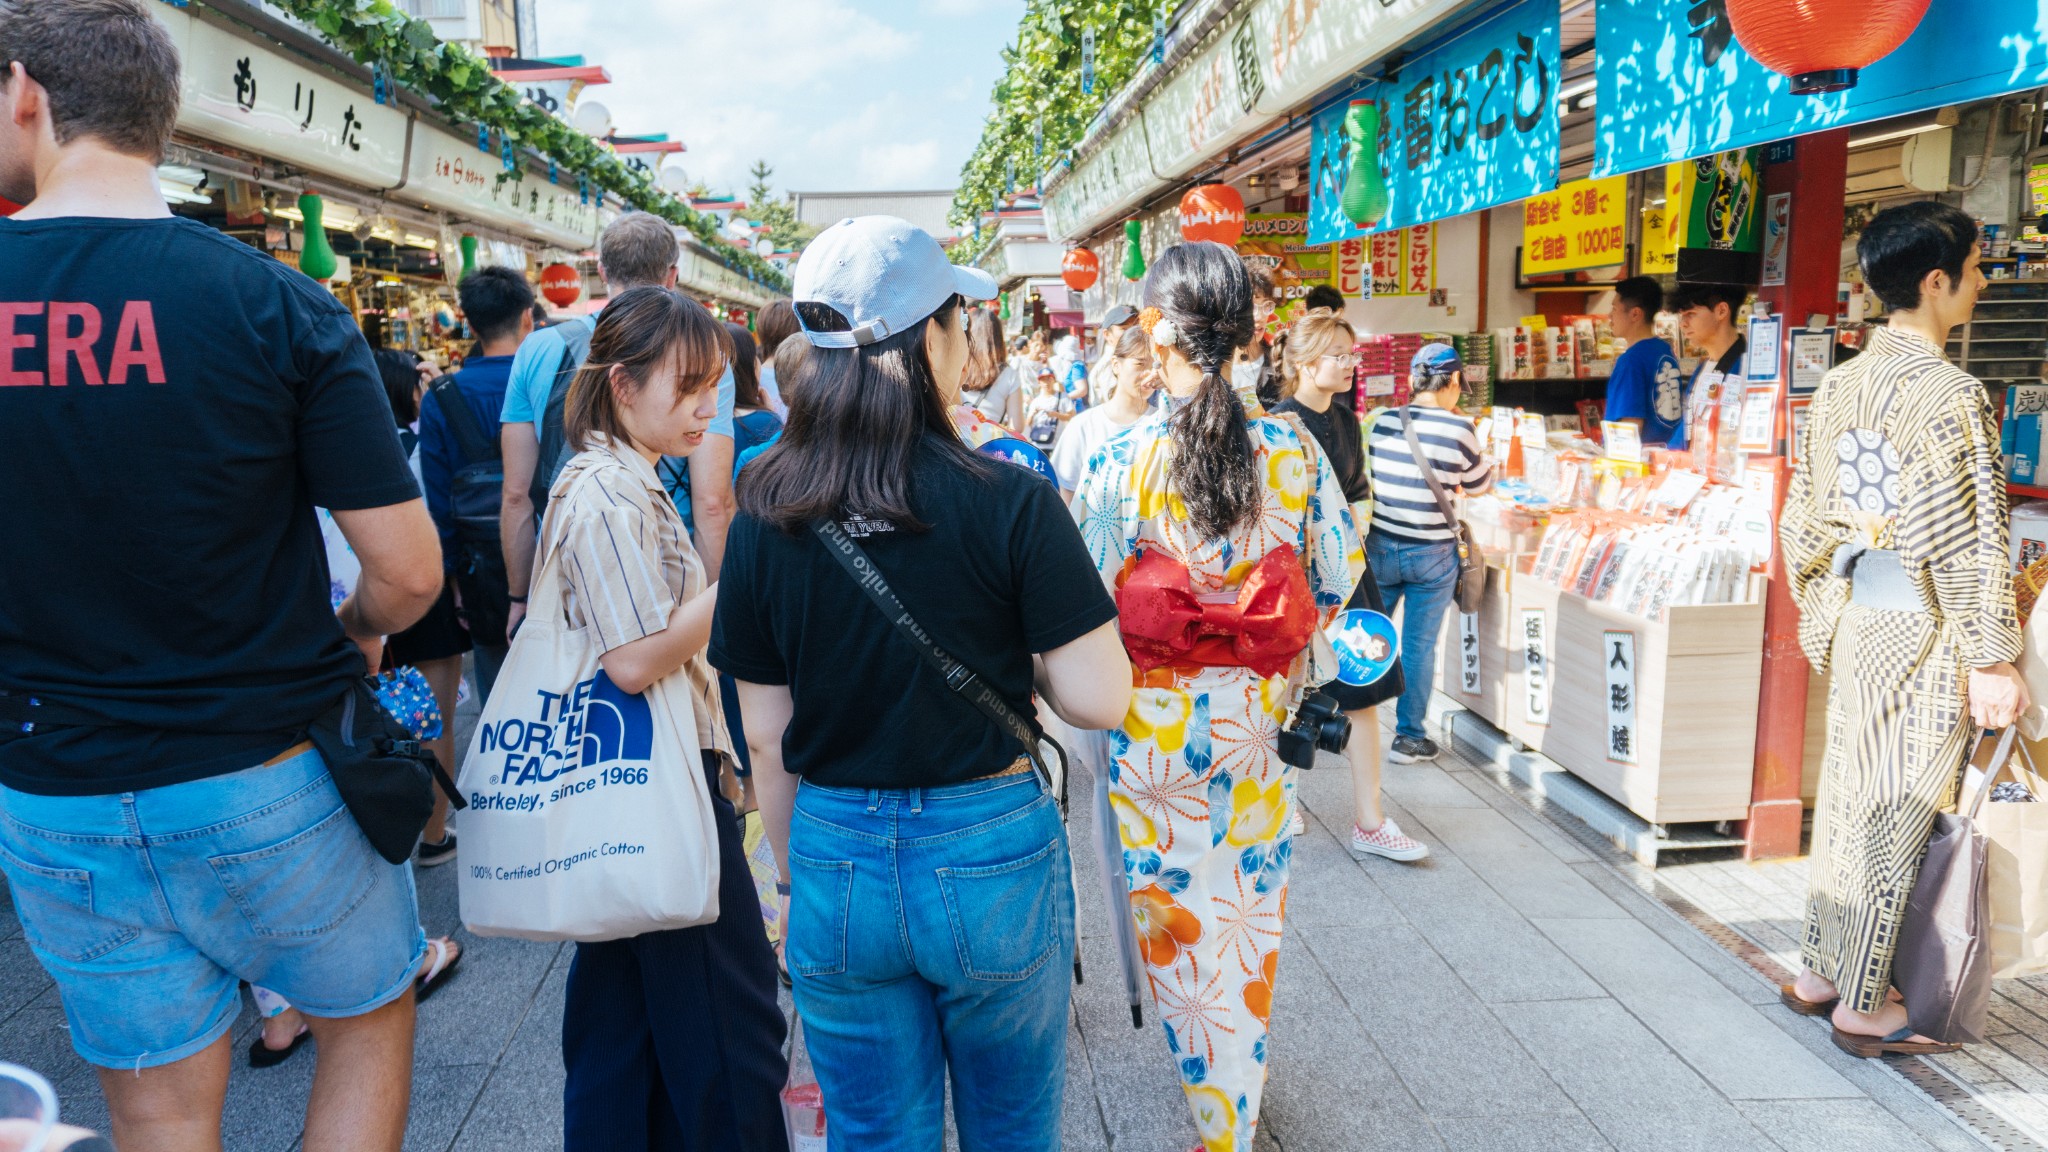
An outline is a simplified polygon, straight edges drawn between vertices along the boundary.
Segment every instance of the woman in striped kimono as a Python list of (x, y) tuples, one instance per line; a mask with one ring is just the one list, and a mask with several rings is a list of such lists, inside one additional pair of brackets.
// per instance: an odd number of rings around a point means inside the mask
[(1858, 245), (1866, 282), (1892, 310), (1887, 327), (1873, 330), (1863, 354), (1829, 373), (1813, 402), (1784, 511), (1781, 537), (1800, 616), (1801, 645), (1816, 669), (1831, 670), (1826, 750), (1816, 808), (1801, 973), (1782, 993), (1785, 1004), (1806, 1015), (1832, 1014), (1835, 1043), (1858, 1056), (1953, 1051), (1914, 1033), (1891, 983), (1899, 929), (1937, 811), (1952, 802), (1974, 728), (2011, 724), (2026, 705), (2026, 691), (2011, 663), (2021, 650), (2008, 557), (2008, 523), (1997, 419), (1982, 383), (1945, 360), (1948, 331), (1968, 319), (1982, 285), (1974, 221), (1956, 208), (1923, 201), (1888, 210), (1871, 220)]
[(1134, 665), (1135, 692), (1124, 725), (1110, 734), (1110, 803), (1116, 814), (1136, 934), (1170, 1051), (1206, 1152), (1251, 1152), (1262, 1093), (1291, 847), (1293, 772), (1277, 755), (1275, 740), (1308, 687), (1331, 679), (1336, 664), (1320, 633), (1347, 601), (1363, 569), (1363, 556), (1340, 484), (1312, 435), (1293, 416), (1272, 416), (1222, 378), (1236, 350), (1254, 336), (1250, 283), (1238, 255), (1219, 244), (1197, 243), (1167, 249), (1150, 273), (1143, 319), (1173, 407), (1113, 437), (1093, 455), (1073, 505), (1085, 542), (1119, 605), (1119, 627)]

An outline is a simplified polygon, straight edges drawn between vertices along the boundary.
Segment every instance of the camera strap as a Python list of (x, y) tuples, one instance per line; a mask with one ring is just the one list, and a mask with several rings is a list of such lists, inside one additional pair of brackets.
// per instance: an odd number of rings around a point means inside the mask
[(939, 647), (903, 605), (871, 559), (838, 522), (822, 517), (811, 526), (830, 554), (890, 622), (896, 631), (915, 647), (928, 666), (940, 674), (946, 685), (1022, 744), (1042, 784), (1056, 797), (1062, 819), (1068, 814), (1067, 771), (1064, 749), (1042, 733), (1034, 721), (1016, 712), (1000, 694), (969, 667)]

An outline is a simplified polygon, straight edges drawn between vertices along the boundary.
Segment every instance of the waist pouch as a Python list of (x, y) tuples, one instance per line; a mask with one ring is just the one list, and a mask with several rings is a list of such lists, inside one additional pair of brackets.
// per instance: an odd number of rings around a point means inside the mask
[[(433, 790), (438, 783), (456, 810), (468, 806), (435, 756), (383, 708), (376, 693), (378, 682), (370, 677), (354, 678), (343, 697), (307, 729), (307, 737), (321, 755), (343, 803), (379, 855), (394, 865), (408, 860), (433, 808)], [(0, 691), (0, 721), (23, 734), (35, 731), (38, 726), (103, 728), (114, 726), (96, 714), (26, 694)]]
[(433, 809), (434, 789), (438, 785), (458, 811), (467, 805), (439, 760), (381, 706), (375, 692), (376, 682), (366, 677), (353, 680), (345, 696), (310, 726), (307, 735), (322, 757), (345, 806), (374, 849), (390, 864), (408, 861)]

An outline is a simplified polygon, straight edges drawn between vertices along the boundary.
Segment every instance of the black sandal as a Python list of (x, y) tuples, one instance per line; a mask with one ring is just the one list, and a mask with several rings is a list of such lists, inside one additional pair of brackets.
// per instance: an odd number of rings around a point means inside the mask
[(1853, 1034), (1836, 1027), (1832, 1029), (1832, 1039), (1837, 1046), (1855, 1056), (1866, 1058), (1876, 1058), (1884, 1056), (1930, 1055), (1960, 1051), (1961, 1044), (1930, 1041), (1910, 1041), (1914, 1031), (1909, 1025), (1883, 1037)]
[(253, 1041), (247, 1055), (247, 1064), (253, 1069), (264, 1069), (276, 1066), (290, 1059), (311, 1037), (310, 1029), (303, 1025), (288, 1046), (282, 1049), (274, 1049), (264, 1044), (261, 1031)]
[(1799, 1015), (1811, 1017), (1828, 1017), (1839, 1003), (1839, 996), (1823, 1001), (1809, 1001), (1799, 996), (1795, 990), (1795, 985), (1787, 984), (1780, 987), (1780, 999), (1782, 1004)]

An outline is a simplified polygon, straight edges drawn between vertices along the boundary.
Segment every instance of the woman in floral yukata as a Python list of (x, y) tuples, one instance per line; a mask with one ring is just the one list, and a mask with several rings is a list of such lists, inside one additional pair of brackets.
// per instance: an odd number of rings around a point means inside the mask
[(1293, 417), (1268, 415), (1249, 391), (1235, 391), (1223, 374), (1255, 329), (1251, 287), (1238, 255), (1222, 245), (1195, 242), (1166, 250), (1150, 273), (1141, 323), (1150, 334), (1171, 407), (1115, 437), (1094, 454), (1073, 506), (1085, 540), (1117, 603), (1137, 686), (1126, 721), (1110, 738), (1110, 797), (1118, 822), (1137, 938), (1166, 1037), (1206, 1152), (1251, 1152), (1267, 1066), (1267, 1039), (1285, 904), (1294, 772), (1278, 757), (1275, 739), (1308, 688), (1333, 676), (1335, 662), (1321, 634), (1351, 595), (1365, 562), (1339, 481), (1309, 432)]

